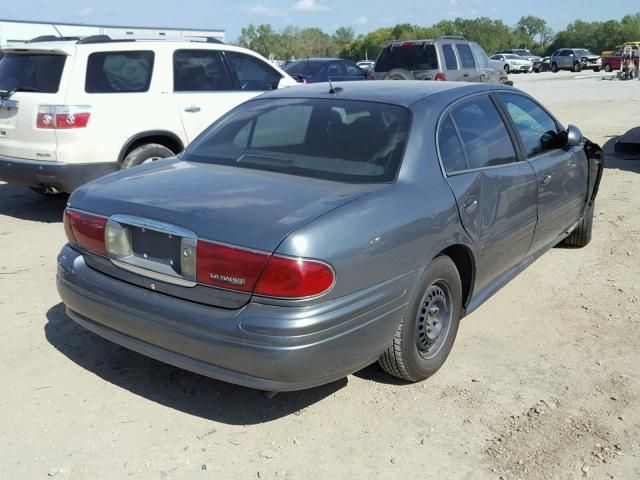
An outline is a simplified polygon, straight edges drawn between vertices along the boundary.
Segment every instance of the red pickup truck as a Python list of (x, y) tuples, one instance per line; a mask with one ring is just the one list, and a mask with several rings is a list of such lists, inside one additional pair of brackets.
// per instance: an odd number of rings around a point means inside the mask
[[(602, 57), (602, 65), (605, 71), (608, 72), (615, 70), (620, 70), (622, 65), (622, 52), (618, 51), (608, 55)], [(634, 54), (634, 62), (638, 67), (640, 64), (640, 57), (636, 54)]]

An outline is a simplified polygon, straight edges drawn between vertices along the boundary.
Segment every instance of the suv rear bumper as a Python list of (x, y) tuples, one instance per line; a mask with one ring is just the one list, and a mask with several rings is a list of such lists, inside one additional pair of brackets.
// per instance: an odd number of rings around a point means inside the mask
[(72, 164), (53, 161), (42, 161), (22, 159), (0, 155), (0, 180), (13, 184), (31, 187), (51, 187), (64, 192), (71, 192), (76, 188), (92, 180), (118, 170), (117, 162), (103, 163)]
[(71, 319), (80, 325), (113, 342), (152, 358), (210, 377), (253, 388), (272, 391), (300, 390), (337, 380), (374, 362), (392, 339), (407, 301), (406, 285), (415, 278), (406, 276), (341, 299), (332, 300), (315, 307), (293, 307), (269, 305), (251, 302), (238, 310), (213, 307), (152, 291), (103, 274), (89, 267), (80, 253), (66, 244), (58, 258), (57, 288)]

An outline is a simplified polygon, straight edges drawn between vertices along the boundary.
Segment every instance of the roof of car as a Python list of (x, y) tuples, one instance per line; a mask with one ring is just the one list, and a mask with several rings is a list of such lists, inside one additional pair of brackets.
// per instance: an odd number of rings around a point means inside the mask
[(368, 101), (394, 104), (407, 107), (422, 99), (432, 95), (460, 88), (462, 94), (501, 88), (512, 88), (496, 84), (478, 84), (466, 82), (407, 81), (361, 81), (359, 82), (333, 82), (334, 94), (330, 93), (329, 83), (319, 83), (279, 89), (263, 94), (258, 98), (334, 98), (338, 99)]

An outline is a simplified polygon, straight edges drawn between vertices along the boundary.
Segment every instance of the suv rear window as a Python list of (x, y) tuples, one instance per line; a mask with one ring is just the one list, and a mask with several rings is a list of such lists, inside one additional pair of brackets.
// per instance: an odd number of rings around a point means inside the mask
[(265, 99), (247, 102), (207, 130), (184, 152), (182, 159), (259, 170), (265, 170), (301, 176), (353, 183), (386, 183), (395, 179), (402, 160), (410, 126), (410, 112), (406, 109), (395, 105), (358, 101), (309, 99)]
[(375, 64), (375, 72), (387, 72), (396, 69), (403, 69), (411, 71), (430, 70), (434, 70), (438, 68), (438, 61), (434, 44), (410, 44), (405, 46), (399, 45), (393, 46), (389, 46), (382, 50)]
[(0, 58), (0, 90), (7, 91), (19, 90), (40, 92), (43, 93), (57, 93), (59, 88), (62, 75), (66, 59), (65, 55), (41, 54), (20, 54), (8, 53)]
[(98, 52), (90, 54), (88, 58), (85, 91), (89, 93), (119, 93), (144, 92), (148, 91), (152, 75), (154, 60), (154, 51), (112, 51), (110, 52)]

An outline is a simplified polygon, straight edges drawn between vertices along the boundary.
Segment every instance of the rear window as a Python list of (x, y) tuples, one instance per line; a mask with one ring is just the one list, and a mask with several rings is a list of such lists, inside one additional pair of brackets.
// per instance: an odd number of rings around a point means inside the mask
[(467, 44), (456, 44), (456, 49), (460, 58), (462, 68), (475, 68), (475, 64), (472, 52), (470, 46)]
[(119, 52), (99, 52), (90, 54), (88, 58), (85, 91), (89, 93), (121, 93), (144, 92), (148, 91), (152, 75), (155, 54), (151, 51), (121, 51)]
[(19, 90), (46, 93), (58, 93), (61, 79), (66, 59), (65, 55), (39, 54), (22, 54), (6, 53), (0, 60), (0, 90), (7, 91)]
[(183, 160), (209, 163), (353, 183), (385, 183), (395, 180), (401, 162), (410, 127), (410, 115), (407, 109), (397, 106), (370, 102), (314, 99), (267, 99), (252, 101), (244, 104), (205, 131), (183, 154)]
[(403, 46), (401, 45), (387, 47), (383, 49), (375, 65), (375, 72), (387, 72), (394, 69), (403, 69), (411, 71), (430, 70), (434, 70), (438, 68), (438, 62), (435, 48), (433, 44), (412, 44)]

